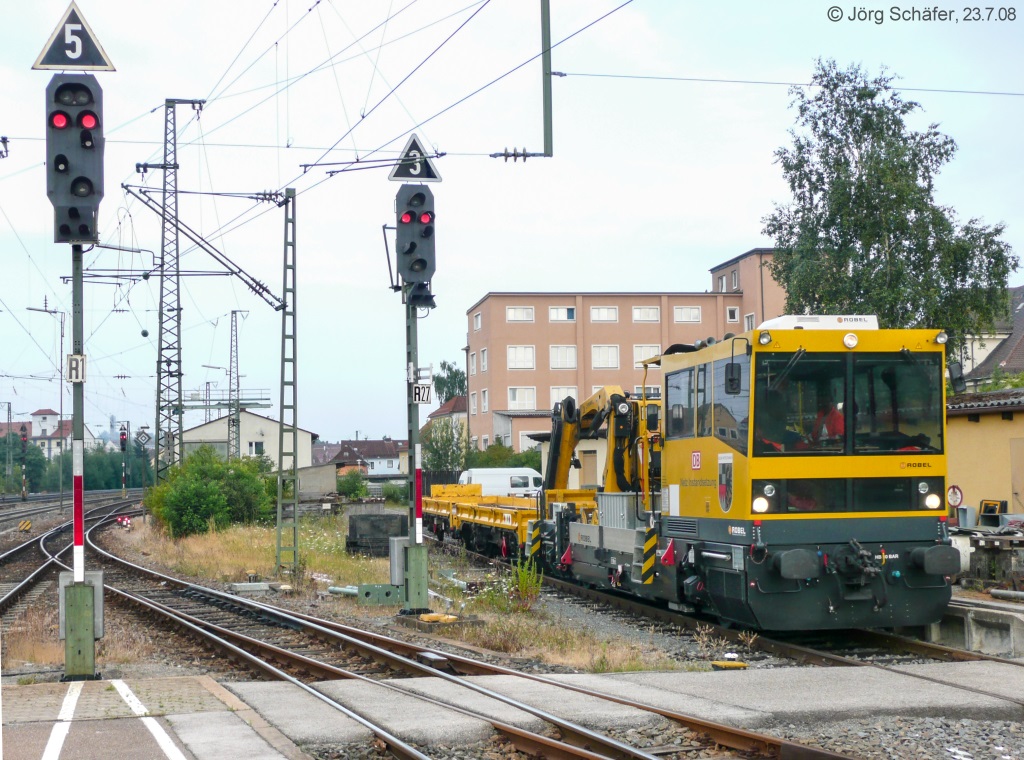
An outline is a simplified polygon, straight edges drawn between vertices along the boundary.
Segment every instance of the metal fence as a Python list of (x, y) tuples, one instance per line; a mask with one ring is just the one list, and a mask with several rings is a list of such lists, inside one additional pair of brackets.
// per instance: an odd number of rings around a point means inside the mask
[(424, 496), (429, 496), (431, 485), (440, 485), (457, 484), (461, 473), (461, 470), (423, 470), (422, 475)]

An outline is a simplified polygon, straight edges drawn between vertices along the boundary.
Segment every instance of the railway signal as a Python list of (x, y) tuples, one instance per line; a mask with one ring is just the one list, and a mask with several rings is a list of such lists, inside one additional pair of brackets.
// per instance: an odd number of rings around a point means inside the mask
[(430, 283), (436, 268), (434, 226), (435, 218), (433, 193), (427, 186), (403, 184), (399, 189), (396, 199), (396, 232), (397, 264), (398, 272), (407, 284)]
[(127, 433), (125, 427), (122, 425), (120, 429), (120, 433), (119, 437), (120, 441), (120, 450), (124, 453), (127, 449)]
[(103, 130), (102, 91), (94, 76), (86, 74), (58, 74), (53, 76), (46, 90), (46, 129), (47, 195), (54, 208), (54, 243), (98, 242), (97, 216), (99, 204), (104, 194), (103, 156), (105, 140)]

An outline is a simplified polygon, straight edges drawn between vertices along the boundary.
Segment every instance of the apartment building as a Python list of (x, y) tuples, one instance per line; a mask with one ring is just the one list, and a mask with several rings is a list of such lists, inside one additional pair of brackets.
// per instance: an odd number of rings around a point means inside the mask
[(654, 367), (645, 375), (641, 362), (670, 345), (742, 332), (769, 318), (782, 314), (785, 298), (782, 289), (763, 265), (771, 258), (772, 249), (754, 249), (710, 269), (712, 289), (702, 292), (654, 293), (631, 292), (587, 293), (488, 293), (468, 310), (467, 364), (469, 433), (472, 445), (482, 449), (499, 441), (519, 452), (537, 445), (529, 434), (550, 431), (551, 406), (567, 396), (582, 400), (604, 385), (618, 385), (637, 394), (646, 386), (649, 394), (660, 393), (661, 371)]

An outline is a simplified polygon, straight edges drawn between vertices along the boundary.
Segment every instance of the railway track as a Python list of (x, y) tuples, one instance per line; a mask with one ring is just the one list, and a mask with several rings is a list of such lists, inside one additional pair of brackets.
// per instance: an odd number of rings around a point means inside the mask
[[(671, 723), (708, 738), (709, 744), (730, 748), (743, 757), (796, 758), (838, 758), (842, 755), (712, 722), (602, 692), (566, 684), (541, 676), (522, 673), (467, 657), (455, 655), (200, 586), (151, 571), (120, 559), (97, 546), (89, 532), (87, 543), (95, 555), (118, 568), (105, 570), (108, 590), (124, 601), (147, 610), (269, 678), (290, 682), (370, 729), (395, 757), (422, 757), (421, 751), (392, 735), (365, 715), (358, 715), (317, 688), (317, 680), (357, 679), (485, 721), (510, 745), (532, 756), (551, 758), (604, 758), (652, 760), (655, 755), (469, 680), (465, 676), (491, 675), (522, 678), (657, 714)], [(425, 676), (473, 691), (480, 701), (495, 700), (511, 711), (518, 710), (540, 719), (549, 727), (545, 733), (527, 730), (488, 714), (427, 695), (420, 689), (404, 685)], [(353, 655), (361, 665), (352, 665)]]

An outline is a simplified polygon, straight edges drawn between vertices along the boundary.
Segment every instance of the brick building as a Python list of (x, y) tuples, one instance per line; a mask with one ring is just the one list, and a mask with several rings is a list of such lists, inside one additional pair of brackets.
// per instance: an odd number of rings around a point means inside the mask
[(630, 292), (488, 293), (467, 311), (468, 327), (467, 354), (468, 410), (471, 444), (481, 449), (499, 441), (519, 452), (537, 445), (529, 435), (550, 430), (551, 405), (569, 395), (581, 401), (599, 387), (612, 384), (637, 393), (646, 385), (649, 395), (661, 386), (660, 370), (652, 369), (645, 378), (641, 361), (657, 354), (670, 345), (742, 332), (783, 313), (785, 293), (763, 265), (771, 259), (772, 249), (754, 249), (710, 269), (712, 289), (701, 292)]

